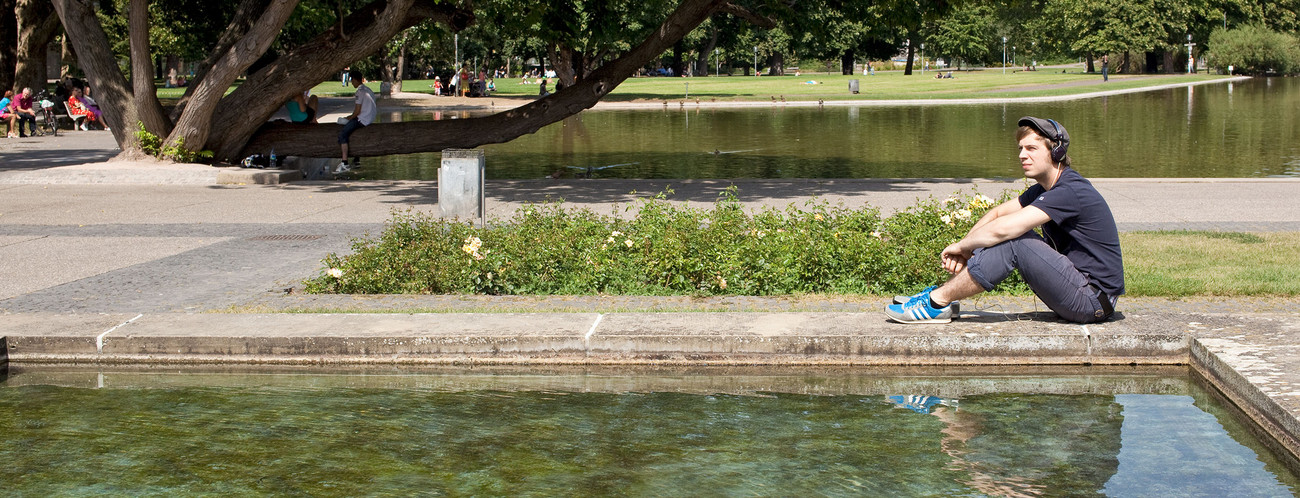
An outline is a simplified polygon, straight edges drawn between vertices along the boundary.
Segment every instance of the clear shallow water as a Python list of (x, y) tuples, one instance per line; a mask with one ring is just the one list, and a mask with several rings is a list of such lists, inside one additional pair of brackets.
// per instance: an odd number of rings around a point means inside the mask
[(864, 371), (760, 373), (742, 371), (537, 373), (504, 371), (371, 371), (345, 376), (308, 370), (277, 374), (238, 371), (191, 374), (35, 370), (15, 373), (0, 388), (0, 477), (9, 495), (153, 495), (208, 494), (409, 495), (413, 494), (544, 495), (995, 495), (999, 494), (1209, 496), (1283, 496), (1296, 494), (1298, 481), (1205, 392), (1183, 375), (1091, 374), (1018, 376), (886, 375)]
[[(540, 178), (560, 170), (566, 178), (588, 173), (584, 169), (621, 165), (592, 171), (596, 178), (818, 178), (1019, 177), (1013, 134), (1017, 118), (1026, 115), (1050, 117), (1064, 123), (1072, 137), (1071, 152), (1076, 168), (1089, 177), (1239, 177), (1300, 176), (1300, 112), (1300, 82), (1293, 78), (1262, 78), (1251, 80), (1054, 103), (924, 106), (737, 109), (698, 109), (673, 103), (667, 109), (628, 111), (588, 111), (508, 143), (485, 146), (488, 179)], [(416, 154), (369, 159), (359, 178), (436, 180), (440, 154)], [(464, 118), (466, 113), (428, 111), (380, 117), (386, 121)]]

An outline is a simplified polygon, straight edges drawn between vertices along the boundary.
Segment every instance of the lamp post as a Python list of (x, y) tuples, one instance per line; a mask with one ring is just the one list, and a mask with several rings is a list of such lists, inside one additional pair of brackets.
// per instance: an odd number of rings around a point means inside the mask
[(1192, 42), (1192, 35), (1188, 33), (1187, 38), (1188, 42), (1185, 46), (1187, 47), (1188, 51), (1188, 74), (1193, 73), (1195, 69), (1193, 56), (1192, 52), (1193, 48), (1196, 44)]
[(454, 35), (454, 44), (455, 48), (454, 65), (454, 70), (459, 72), (460, 66), (459, 58), (458, 41), (458, 33)]
[(720, 58), (718, 54), (718, 50), (716, 47), (714, 51), (715, 61), (715, 76), (719, 75), (720, 71)]
[(757, 63), (757, 48), (755, 45), (753, 48), (753, 56), (754, 76), (756, 77), (758, 76)]
[(1007, 39), (1004, 35), (1002, 38), (1002, 72), (1005, 76), (1006, 60), (1006, 45)]
[(924, 43), (920, 43), (918, 53), (920, 55), (921, 63), (921, 74), (923, 78), (926, 66), (923, 53), (925, 45)]

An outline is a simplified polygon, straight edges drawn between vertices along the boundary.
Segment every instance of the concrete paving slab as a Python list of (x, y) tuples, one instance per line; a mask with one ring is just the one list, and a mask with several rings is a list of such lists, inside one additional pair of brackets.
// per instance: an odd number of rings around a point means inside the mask
[(65, 283), (173, 255), (224, 240), (220, 238), (167, 237), (0, 237), (0, 300), (6, 299)]

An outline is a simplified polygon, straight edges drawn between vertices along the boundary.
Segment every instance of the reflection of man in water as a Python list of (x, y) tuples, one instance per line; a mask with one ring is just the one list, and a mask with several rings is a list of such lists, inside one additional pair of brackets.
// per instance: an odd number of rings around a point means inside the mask
[(952, 459), (946, 467), (965, 476), (958, 482), (980, 493), (993, 496), (1009, 496), (1070, 495), (1099, 492), (1117, 471), (1122, 420), (1121, 409), (1112, 396), (1067, 396), (1011, 394), (990, 394), (966, 398), (959, 406), (957, 399), (920, 395), (887, 397), (890, 402), (917, 413), (932, 415), (944, 423), (940, 447)]

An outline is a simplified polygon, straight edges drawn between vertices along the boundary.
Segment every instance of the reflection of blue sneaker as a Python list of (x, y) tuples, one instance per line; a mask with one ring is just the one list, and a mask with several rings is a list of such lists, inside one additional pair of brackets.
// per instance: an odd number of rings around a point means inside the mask
[[(923, 294), (927, 294), (938, 287), (937, 285), (926, 288), (920, 292), (909, 296), (905, 295), (896, 295), (893, 299), (893, 304), (904, 304), (913, 298)], [(958, 318), (960, 314), (960, 301), (952, 301), (949, 306), (952, 308), (952, 318)]]
[(901, 323), (950, 323), (953, 315), (953, 308), (951, 304), (941, 308), (934, 308), (930, 306), (930, 292), (924, 292), (913, 297), (904, 304), (894, 304), (886, 306), (885, 313), (889, 319)]
[(899, 406), (913, 411), (917, 413), (928, 414), (933, 407), (943, 403), (942, 398), (924, 395), (910, 395), (906, 396), (888, 396), (887, 399), (891, 402)]

